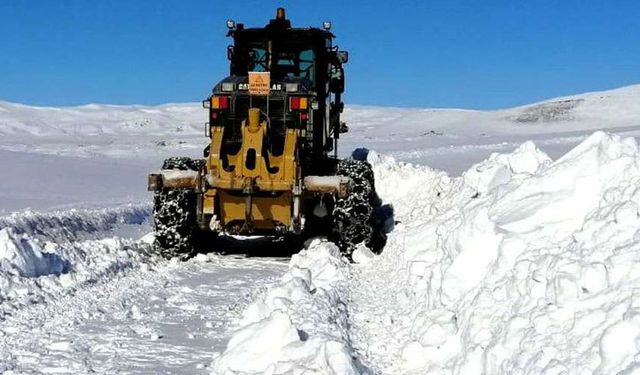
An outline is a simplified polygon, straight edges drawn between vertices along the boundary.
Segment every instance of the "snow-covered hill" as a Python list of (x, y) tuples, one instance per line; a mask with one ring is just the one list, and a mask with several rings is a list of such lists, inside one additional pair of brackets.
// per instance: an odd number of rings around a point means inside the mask
[(515, 108), (490, 111), (455, 109), (413, 109), (359, 106), (347, 106), (346, 116), (353, 127), (378, 128), (391, 123), (398, 123), (393, 132), (410, 133), (416, 131), (437, 130), (447, 134), (451, 128), (454, 133), (464, 129), (475, 133), (490, 130), (512, 134), (572, 131), (593, 128), (611, 128), (640, 125), (640, 84), (616, 89), (555, 98)]
[[(636, 125), (640, 124), (640, 84), (611, 90), (550, 99), (542, 102), (504, 110), (486, 111), (455, 109), (418, 109), (363, 106), (359, 105), (347, 106), (345, 117), (353, 128), (365, 127), (374, 128), (394, 123), (398, 124), (396, 131), (441, 129), (471, 129), (495, 126), (506, 132), (530, 131), (531, 126), (515, 128), (507, 125), (562, 125), (571, 130), (584, 129), (591, 127), (616, 127)], [(0, 101), (0, 134), (7, 136), (26, 134), (33, 136), (61, 136), (130, 134), (163, 135), (181, 132), (200, 134), (207, 115), (199, 103), (167, 104), (156, 106), (131, 105), (127, 106), (90, 104), (76, 107), (37, 107)]]
[(200, 106), (192, 103), (188, 104), (168, 104), (157, 106), (145, 106), (133, 105), (125, 106), (92, 104), (75, 107), (37, 107), (0, 101), (0, 133), (6, 136), (26, 134), (37, 137), (58, 136), (102, 135), (125, 134), (166, 134), (180, 127), (188, 127), (201, 123), (204, 113)]
[[(573, 145), (587, 133), (597, 129), (607, 129), (613, 132), (626, 132), (640, 127), (640, 84), (617, 89), (553, 99), (517, 108), (492, 111), (482, 111), (451, 109), (419, 109), (376, 107), (353, 105), (346, 108), (344, 116), (352, 131), (344, 136), (343, 150), (364, 146), (395, 155), (398, 159), (425, 162), (429, 156), (420, 151), (429, 148), (432, 153), (443, 147), (454, 147), (467, 152), (477, 151), (481, 147), (492, 150), (501, 148), (506, 141), (511, 148), (533, 136), (537, 141), (552, 138), (554, 144), (564, 142)], [(127, 157), (133, 154), (138, 158), (151, 159), (178, 152), (197, 156), (206, 143), (204, 128), (207, 114), (199, 103), (152, 106), (119, 106), (94, 104), (76, 107), (34, 107), (0, 101), (0, 148), (12, 150), (79, 156), (97, 155), (119, 157)]]

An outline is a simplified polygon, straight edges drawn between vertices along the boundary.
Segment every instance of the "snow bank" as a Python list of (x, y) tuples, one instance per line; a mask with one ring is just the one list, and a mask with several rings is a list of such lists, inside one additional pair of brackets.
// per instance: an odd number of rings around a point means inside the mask
[(39, 238), (57, 242), (66, 241), (74, 241), (104, 237), (105, 233), (121, 232), (123, 227), (130, 226), (141, 226), (149, 220), (152, 210), (150, 204), (131, 204), (123, 206), (99, 209), (87, 209), (77, 208), (64, 211), (36, 212), (27, 210), (0, 217), (0, 228), (13, 228), (15, 231)]
[[(428, 168), (396, 163), (390, 159), (373, 154), (369, 158), (376, 173), (378, 191), (382, 198), (395, 204), (396, 219), (401, 222), (390, 236), (385, 253), (355, 272), (373, 284), (378, 277), (386, 288), (394, 289), (393, 300), (384, 301), (385, 314), (402, 318), (355, 330), (358, 350), (370, 357), (375, 369), (390, 373), (439, 374), (494, 374), (499, 373), (590, 374), (637, 373), (640, 369), (637, 354), (640, 350), (640, 157), (635, 140), (597, 132), (563, 157), (554, 162), (528, 142), (511, 154), (495, 155), (474, 167), (459, 178), (451, 179)], [(394, 336), (384, 351), (363, 343), (386, 329)]]
[(144, 206), (127, 206), (119, 208), (99, 210), (76, 210), (47, 213), (22, 213), (0, 218), (0, 317), (27, 304), (44, 301), (82, 285), (96, 282), (113, 276), (128, 269), (153, 266), (158, 260), (152, 256), (150, 241), (112, 237), (115, 232), (132, 231), (126, 226), (135, 226), (144, 231), (149, 209)]
[(4, 229), (0, 230), (0, 268), (3, 272), (16, 273), (21, 276), (26, 277), (36, 277), (49, 274), (60, 274), (68, 270), (68, 263), (51, 253), (43, 253), (38, 244), (32, 239), (26, 236), (19, 236), (11, 229)]
[(245, 374), (254, 373), (277, 374), (307, 374), (311, 373), (332, 374), (359, 374), (363, 371), (353, 359), (348, 332), (347, 315), (345, 305), (349, 267), (334, 244), (320, 239), (309, 240), (304, 250), (292, 257), (288, 271), (277, 284), (271, 287), (265, 295), (247, 308), (237, 330), (231, 338), (224, 353), (213, 362), (214, 374)]

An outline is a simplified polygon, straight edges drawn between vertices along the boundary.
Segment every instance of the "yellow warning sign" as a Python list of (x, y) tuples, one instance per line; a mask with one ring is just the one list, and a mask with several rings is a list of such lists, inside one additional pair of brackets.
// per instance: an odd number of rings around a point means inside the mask
[(270, 89), (270, 72), (249, 72), (249, 95), (264, 96), (269, 95)]

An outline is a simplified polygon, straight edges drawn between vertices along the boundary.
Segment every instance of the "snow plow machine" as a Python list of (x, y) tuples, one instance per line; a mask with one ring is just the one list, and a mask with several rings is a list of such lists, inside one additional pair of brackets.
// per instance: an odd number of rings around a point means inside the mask
[(279, 8), (275, 17), (263, 28), (245, 28), (243, 24), (227, 21), (228, 35), (235, 42), (227, 48), (231, 74), (215, 85), (211, 96), (202, 102), (210, 114), (204, 130), (209, 140), (202, 159), (176, 157), (165, 160), (161, 170), (148, 176), (148, 190), (154, 192), (155, 250), (165, 257), (187, 259), (195, 253), (194, 241), (202, 234), (213, 233), (236, 235), (276, 235), (325, 236), (337, 244), (348, 258), (359, 243), (376, 252), (381, 251), (385, 237), (376, 228), (376, 209), (381, 205), (375, 191), (373, 171), (367, 161), (337, 158), (338, 138), (348, 127), (339, 119), (344, 107), (341, 97), (345, 86), (344, 65), (348, 59), (348, 53), (334, 46), (330, 22), (324, 22), (322, 28), (292, 28), (283, 8)]

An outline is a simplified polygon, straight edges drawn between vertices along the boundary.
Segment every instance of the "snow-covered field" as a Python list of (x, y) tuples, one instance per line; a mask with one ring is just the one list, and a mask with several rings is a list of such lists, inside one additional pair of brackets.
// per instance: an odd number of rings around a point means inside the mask
[(170, 104), (156, 107), (91, 105), (71, 108), (35, 108), (0, 101), (0, 214), (0, 312), (0, 373), (185, 373), (244, 374), (248, 373), (493, 374), (625, 374), (640, 373), (640, 204), (640, 152), (634, 138), (640, 131), (640, 85), (563, 98), (517, 108), (495, 111), (348, 107), (345, 116), (351, 130), (341, 142), (341, 155), (357, 147), (367, 147), (380, 197), (394, 208), (394, 224), (385, 251), (378, 257), (361, 247), (350, 264), (341, 258), (336, 246), (319, 238), (311, 241), (289, 259), (279, 257), (292, 245), (258, 238), (212, 244), (212, 250), (236, 254), (243, 248), (255, 256), (203, 254), (187, 262), (168, 262), (150, 253), (150, 197), (145, 190), (145, 174), (169, 155), (197, 156), (205, 144), (203, 125), (206, 115), (196, 104)]

